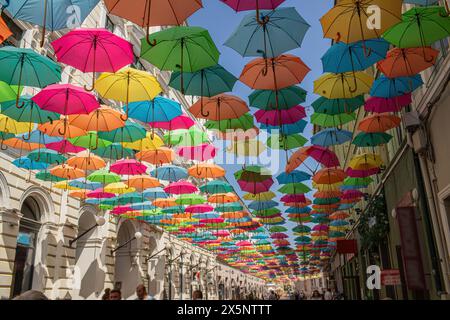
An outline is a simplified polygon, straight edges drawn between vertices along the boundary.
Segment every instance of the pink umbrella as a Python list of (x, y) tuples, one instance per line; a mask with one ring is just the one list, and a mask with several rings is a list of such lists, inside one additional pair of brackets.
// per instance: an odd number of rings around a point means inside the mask
[(351, 168), (347, 168), (346, 173), (349, 177), (358, 178), (364, 178), (372, 176), (380, 173), (382, 169), (378, 168), (374, 168), (367, 170), (356, 170)]
[(404, 95), (393, 98), (388, 98), (372, 97), (367, 100), (365, 104), (365, 110), (368, 112), (380, 113), (393, 112), (399, 112), (402, 108), (407, 106), (412, 103), (412, 97), (410, 93)]
[(75, 29), (51, 43), (55, 51), (58, 61), (64, 63), (84, 72), (93, 72), (92, 88), (88, 89), (85, 85), (86, 90), (91, 91), (94, 89), (95, 79), (95, 72), (116, 72), (125, 66), (133, 63), (134, 59), (133, 48), (132, 44), (105, 29)]
[(260, 182), (249, 182), (242, 180), (238, 180), (238, 183), (242, 191), (245, 191), (254, 194), (256, 194), (269, 191), (271, 187), (274, 183), (274, 182), (271, 178)]
[(241, 11), (256, 10), (256, 18), (259, 23), (263, 25), (263, 21), (260, 20), (260, 16), (259, 11), (261, 9), (273, 10), (286, 0), (220, 0), (238, 12)]
[(226, 230), (219, 230), (215, 232), (212, 232), (213, 235), (219, 237), (226, 237), (230, 236), (230, 232)]
[(199, 191), (197, 187), (191, 183), (186, 181), (178, 181), (170, 184), (166, 187), (164, 189), (165, 192), (169, 194), (178, 194), (176, 195), (183, 194), (190, 194)]
[(185, 158), (189, 160), (206, 161), (212, 159), (216, 156), (216, 148), (211, 144), (202, 144), (198, 146), (194, 146), (180, 147), (177, 152), (178, 155)]
[(224, 219), (222, 218), (212, 218), (210, 219), (202, 219), (201, 218), (200, 223), (209, 224), (219, 224), (224, 222)]
[(364, 195), (364, 193), (358, 190), (346, 190), (341, 198), (344, 199), (351, 199), (362, 198)]
[[(101, 107), (95, 96), (87, 92), (83, 88), (68, 84), (55, 84), (46, 87), (31, 99), (43, 110), (54, 112), (64, 115), (83, 114), (88, 114)], [(64, 131), (59, 133), (63, 136), (66, 134), (67, 126), (66, 120), (64, 123)]]
[(274, 233), (269, 236), (273, 239), (286, 239), (290, 237), (284, 233)]
[(240, 241), (236, 243), (236, 246), (242, 247), (245, 246), (253, 246), (253, 244), (251, 242), (247, 241)]
[(110, 213), (112, 214), (119, 215), (123, 214), (127, 212), (133, 211), (133, 209), (131, 207), (127, 206), (117, 206), (119, 207), (115, 207)]
[(120, 175), (141, 175), (145, 173), (148, 167), (144, 165), (136, 160), (132, 159), (123, 159), (125, 160), (120, 160), (115, 163), (110, 167), (110, 171)]
[(260, 123), (264, 123), (267, 125), (276, 126), (280, 126), (286, 124), (293, 124), (306, 117), (306, 113), (304, 107), (300, 106), (296, 106), (286, 110), (272, 110), (268, 111), (264, 110), (258, 110), (255, 114), (256, 119)]
[(66, 140), (62, 140), (62, 141), (46, 144), (46, 148), (56, 151), (59, 153), (63, 154), (68, 153), (77, 153), (81, 152), (85, 150), (85, 148), (80, 147), (73, 145), (70, 141)]
[(319, 224), (315, 226), (311, 229), (314, 231), (327, 231), (329, 230), (329, 226), (327, 225)]
[(97, 190), (92, 191), (87, 194), (87, 197), (90, 198), (101, 199), (114, 198), (116, 194), (105, 192), (101, 189), (97, 189)]
[(296, 194), (298, 195), (286, 195), (281, 198), (281, 202), (292, 203), (292, 202), (305, 203), (307, 202), (305, 195), (301, 194)]
[(162, 129), (172, 131), (172, 130), (187, 129), (191, 128), (195, 123), (194, 122), (191, 118), (185, 115), (181, 115), (167, 122), (151, 122), (147, 123), (150, 127)]
[(186, 207), (185, 212), (190, 213), (201, 213), (212, 212), (214, 209), (211, 205), (207, 204), (201, 204), (197, 205), (191, 205)]

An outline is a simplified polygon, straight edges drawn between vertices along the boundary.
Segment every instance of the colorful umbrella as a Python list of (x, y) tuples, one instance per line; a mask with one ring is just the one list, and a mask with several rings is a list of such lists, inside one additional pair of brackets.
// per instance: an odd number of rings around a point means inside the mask
[(369, 98), (365, 103), (365, 108), (364, 106), (365, 111), (370, 112), (380, 113), (393, 112), (399, 112), (404, 107), (409, 106), (412, 102), (412, 97), (410, 93), (404, 95), (391, 98), (387, 98), (373, 97)]
[(346, 72), (348, 73), (329, 74), (325, 74), (319, 78), (314, 83), (314, 92), (328, 99), (343, 99), (354, 98), (363, 94), (369, 93), (370, 90), (374, 81), (373, 77), (364, 72)]
[(147, 169), (147, 166), (133, 159), (126, 159), (118, 161), (111, 165), (110, 170), (112, 172), (121, 175), (140, 175), (145, 173)]
[(398, 127), (401, 123), (401, 119), (397, 116), (391, 114), (385, 113), (377, 114), (369, 116), (362, 120), (359, 124), (358, 129), (367, 133), (376, 133), (385, 132), (391, 129)]
[(197, 118), (201, 118), (206, 119), (217, 121), (229, 119), (233, 119), (238, 118), (250, 111), (245, 101), (244, 101), (238, 97), (226, 94), (220, 94), (210, 98), (204, 99), (202, 98), (189, 108), (190, 113)]
[(297, 86), (292, 86), (277, 91), (269, 90), (257, 90), (252, 93), (249, 97), (250, 105), (256, 108), (266, 110), (276, 110), (278, 102), (278, 109), (288, 109), (306, 101), (307, 92), (303, 89)]
[(311, 143), (314, 145), (318, 145), (324, 147), (332, 146), (337, 145), (343, 144), (347, 142), (352, 140), (353, 136), (353, 133), (349, 131), (335, 129), (335, 128), (323, 130), (316, 134), (311, 138)]

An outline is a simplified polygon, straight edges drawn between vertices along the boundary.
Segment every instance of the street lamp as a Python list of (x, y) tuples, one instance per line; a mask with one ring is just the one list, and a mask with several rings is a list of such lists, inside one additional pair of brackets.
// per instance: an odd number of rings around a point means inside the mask
[(120, 249), (124, 247), (130, 243), (135, 240), (137, 240), (141, 239), (143, 235), (142, 234), (141, 232), (136, 232), (134, 235), (134, 237), (130, 239), (126, 242), (123, 244), (112, 250), (111, 251), (111, 255), (113, 254)]
[(96, 224), (91, 227), (81, 234), (79, 235), (75, 238), (69, 241), (69, 245), (71, 248), (74, 242), (75, 242), (94, 229), (100, 226), (103, 226), (106, 222), (105, 218), (103, 217), (99, 217), (95, 216)]

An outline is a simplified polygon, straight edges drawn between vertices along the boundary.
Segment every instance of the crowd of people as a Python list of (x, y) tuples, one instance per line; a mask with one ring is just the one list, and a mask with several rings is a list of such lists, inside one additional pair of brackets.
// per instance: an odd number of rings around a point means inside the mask
[[(344, 300), (343, 295), (338, 292), (329, 289), (325, 290), (323, 288), (321, 293), (319, 290), (313, 290), (312, 294), (307, 294), (302, 290), (289, 291), (285, 297), (289, 300)], [(266, 300), (278, 300), (283, 299), (282, 295), (271, 289), (266, 298)]]

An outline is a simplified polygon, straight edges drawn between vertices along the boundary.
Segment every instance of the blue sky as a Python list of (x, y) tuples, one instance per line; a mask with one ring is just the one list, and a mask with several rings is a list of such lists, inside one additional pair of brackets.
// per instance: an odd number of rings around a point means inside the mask
[[(312, 93), (313, 89), (313, 81), (319, 77), (322, 73), (321, 57), (330, 46), (330, 40), (323, 38), (322, 28), (319, 19), (333, 6), (334, 0), (301, 1), (297, 0), (287, 0), (281, 5), (284, 7), (294, 7), (311, 26), (303, 42), (302, 48), (288, 52), (300, 57), (312, 70), (300, 86), (308, 91), (308, 97), (304, 106), (307, 107), (318, 97)], [(243, 12), (237, 13), (229, 7), (218, 0), (203, 0), (204, 8), (195, 13), (189, 20), (190, 26), (199, 26), (208, 29), (221, 54), (219, 63), (232, 73), (238, 78), (245, 64), (252, 60), (249, 58), (244, 58), (232, 49), (222, 45), (237, 27), (244, 16), (251, 12)], [(232, 94), (236, 95), (248, 102), (248, 95), (253, 91), (243, 84), (238, 82), (235, 87)], [(227, 171), (227, 177), (230, 183), (232, 183), (238, 193), (242, 195), (234, 177), (233, 173), (242, 167), (238, 165), (223, 165)], [(280, 162), (278, 171), (273, 170), (274, 177), (283, 171), (286, 163), (284, 152), (279, 156)], [(304, 135), (307, 139), (311, 137), (312, 126), (308, 126), (305, 131)], [(276, 191), (279, 187), (276, 183), (272, 188), (272, 191)], [(294, 225), (288, 224), (289, 228)], [(263, 138), (260, 140), (265, 142)]]

